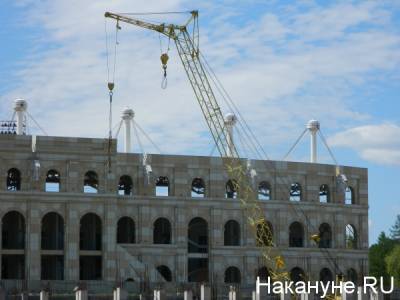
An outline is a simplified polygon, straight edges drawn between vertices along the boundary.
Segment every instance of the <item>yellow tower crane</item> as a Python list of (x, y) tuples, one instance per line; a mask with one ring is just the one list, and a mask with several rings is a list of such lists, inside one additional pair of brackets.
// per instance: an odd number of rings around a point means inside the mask
[[(117, 23), (122, 22), (148, 29), (159, 33), (174, 41), (176, 48), (204, 117), (230, 178), (234, 178), (233, 187), (236, 190), (243, 209), (254, 234), (256, 242), (262, 253), (264, 264), (270, 271), (270, 274), (273, 280), (289, 280), (289, 274), (285, 269), (285, 262), (277, 247), (274, 247), (272, 236), (272, 232), (265, 217), (265, 214), (256, 197), (256, 193), (249, 175), (248, 168), (245, 160), (241, 159), (234, 144), (230, 143), (230, 137), (225, 127), (224, 118), (209, 81), (199, 50), (199, 40), (198, 11), (191, 11), (189, 20), (183, 25), (167, 24), (154, 24), (133, 18), (127, 14), (119, 14), (108, 12), (105, 13), (105, 17), (115, 19)], [(165, 73), (168, 59), (167, 53), (163, 53), (160, 58)], [(316, 236), (311, 239), (316, 240), (320, 238)], [(189, 31), (189, 24), (191, 27)]]

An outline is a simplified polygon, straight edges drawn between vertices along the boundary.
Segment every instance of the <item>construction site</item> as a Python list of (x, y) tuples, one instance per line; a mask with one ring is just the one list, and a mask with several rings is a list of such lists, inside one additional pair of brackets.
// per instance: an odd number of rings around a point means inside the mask
[[(362, 287), (364, 276), (368, 275), (368, 169), (338, 164), (321, 131), (318, 120), (310, 120), (288, 154), (295, 150), (297, 143), (304, 138), (310, 139), (310, 162), (293, 162), (286, 160), (270, 160), (251, 130), (251, 121), (246, 122), (217, 79), (199, 50), (198, 11), (192, 11), (184, 25), (164, 24), (151, 24), (126, 14), (105, 13), (105, 17), (115, 22), (116, 34), (121, 25), (138, 26), (165, 36), (176, 48), (193, 92), (193, 107), (197, 101), (215, 145), (217, 156), (196, 156), (147, 153), (133, 153), (133, 143), (140, 143), (138, 132), (146, 133), (135, 121), (135, 112), (128, 107), (122, 112), (116, 131), (110, 122), (108, 138), (55, 137), (29, 134), (29, 120), (38, 123), (29, 112), (29, 97), (15, 100), (11, 119), (0, 122), (0, 199), (1, 237), (0, 254), (1, 284), (0, 299), (186, 299), (320, 299), (320, 295), (255, 295), (256, 279), (278, 281), (350, 281)], [(332, 164), (319, 163), (317, 153), (317, 139), (325, 145), (332, 158)], [(111, 115), (115, 77), (109, 71), (107, 87)], [(257, 156), (246, 157), (238, 145), (240, 139)], [(162, 53), (161, 62), (166, 86), (168, 54)], [(222, 111), (219, 100), (230, 103), (230, 111)], [(344, 295), (332, 294), (326, 299), (346, 299)], [(347, 299), (361, 299), (356, 295), (347, 295)], [(222, 95), (223, 100), (217, 96), (217, 89)]]

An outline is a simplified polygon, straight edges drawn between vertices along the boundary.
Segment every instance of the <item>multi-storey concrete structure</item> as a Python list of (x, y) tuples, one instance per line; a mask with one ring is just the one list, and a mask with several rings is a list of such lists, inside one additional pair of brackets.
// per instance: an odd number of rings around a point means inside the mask
[[(38, 136), (35, 141), (27, 135), (0, 135), (0, 165), (1, 271), (1, 279), (54, 280), (101, 280), (105, 281), (126, 280), (158, 282), (169, 281), (180, 283), (191, 281), (208, 281), (214, 283), (231, 283), (254, 284), (256, 273), (263, 273), (261, 255), (236, 195), (230, 186), (221, 159), (216, 157), (153, 155), (147, 157), (153, 173), (145, 173), (141, 154), (117, 153), (114, 139), (110, 149), (107, 139), (48, 137)], [(274, 243), (286, 259), (287, 268), (295, 278), (302, 271), (313, 279), (334, 277), (335, 273), (342, 272), (355, 279), (367, 273), (368, 225), (368, 181), (366, 168), (341, 167), (347, 178), (349, 188), (346, 193), (337, 184), (335, 165), (278, 161), (255, 161), (253, 165), (258, 173), (255, 184), (259, 189), (258, 196), (273, 234)], [(309, 236), (319, 232), (321, 237), (319, 245), (310, 240)], [(32, 140), (36, 147), (36, 152), (32, 152)], [(326, 250), (331, 258), (327, 259)]]

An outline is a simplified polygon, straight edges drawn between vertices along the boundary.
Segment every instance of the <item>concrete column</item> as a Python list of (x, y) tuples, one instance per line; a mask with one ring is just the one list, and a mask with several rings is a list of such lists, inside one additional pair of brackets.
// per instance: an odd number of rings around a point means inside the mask
[(155, 291), (154, 289), (154, 300), (165, 300), (166, 298), (164, 293), (163, 290), (156, 289)]
[(113, 300), (127, 300), (128, 296), (127, 292), (125, 292), (127, 291), (119, 287), (117, 288), (113, 291)]
[[(307, 300), (311, 299), (309, 300), (314, 299), (310, 297), (312, 296), (308, 294), (300, 294), (300, 300)], [(343, 298), (342, 300), (344, 300)]]
[(40, 300), (49, 300), (49, 292), (44, 290), (43, 289), (40, 293)]
[(26, 292), (22, 292), (20, 296), (21, 296), (21, 300), (28, 300), (28, 293)]
[(229, 296), (229, 300), (236, 300), (237, 298), (236, 291), (234, 287), (230, 287)]
[(280, 298), (280, 300), (291, 300), (291, 294), (289, 294), (281, 293)]
[(211, 290), (210, 286), (204, 285), (205, 284), (201, 285), (201, 300), (211, 300)]
[(87, 290), (84, 290), (79, 289), (75, 290), (75, 299), (78, 300), (88, 300), (88, 295)]
[(252, 300), (260, 300), (260, 294), (255, 291), (252, 291)]
[(184, 300), (193, 300), (193, 294), (191, 290), (188, 290), (184, 291)]

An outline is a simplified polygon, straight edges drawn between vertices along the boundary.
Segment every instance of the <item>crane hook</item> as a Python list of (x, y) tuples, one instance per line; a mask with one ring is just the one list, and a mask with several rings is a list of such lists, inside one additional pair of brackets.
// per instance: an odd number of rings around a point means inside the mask
[(162, 81), (161, 86), (163, 89), (166, 89), (167, 85), (167, 64), (169, 57), (167, 53), (163, 53), (162, 55), (161, 53), (160, 59), (162, 63), (162, 67), (164, 71), (163, 77)]

